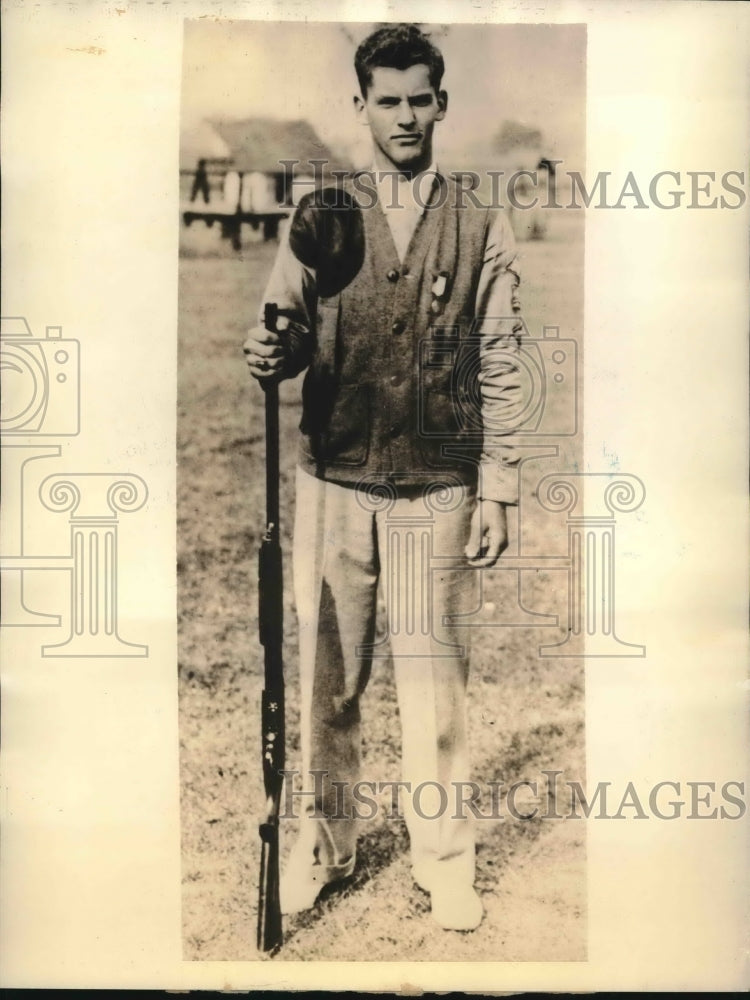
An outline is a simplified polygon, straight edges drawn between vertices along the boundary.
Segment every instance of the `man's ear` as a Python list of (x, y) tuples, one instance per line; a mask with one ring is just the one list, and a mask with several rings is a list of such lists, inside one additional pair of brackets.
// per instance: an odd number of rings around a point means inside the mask
[(365, 125), (367, 124), (366, 105), (364, 99), (356, 93), (353, 98), (353, 102), (355, 110), (355, 114), (359, 124)]
[(448, 103), (448, 93), (444, 90), (440, 90), (437, 95), (437, 102), (439, 110), (435, 120), (443, 120), (447, 111)]

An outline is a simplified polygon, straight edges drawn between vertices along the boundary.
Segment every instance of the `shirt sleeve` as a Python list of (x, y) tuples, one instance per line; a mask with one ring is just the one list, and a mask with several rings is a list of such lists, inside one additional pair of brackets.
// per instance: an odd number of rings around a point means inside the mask
[(290, 363), (289, 377), (294, 377), (309, 364), (313, 351), (317, 305), (317, 294), (314, 270), (301, 262), (291, 249), (290, 242), (291, 220), (283, 229), (277, 254), (259, 309), (258, 322), (263, 325), (264, 308), (266, 303), (275, 303), (280, 311), (277, 327), (288, 350)]
[(478, 493), (480, 498), (514, 504), (518, 503), (518, 469), (519, 455), (512, 437), (524, 402), (519, 362), (522, 326), (518, 290), (520, 279), (518, 255), (514, 236), (509, 222), (503, 210), (494, 210), (489, 216), (484, 255), (475, 305), (475, 329), (479, 337), (479, 379), (483, 442), (479, 471)]

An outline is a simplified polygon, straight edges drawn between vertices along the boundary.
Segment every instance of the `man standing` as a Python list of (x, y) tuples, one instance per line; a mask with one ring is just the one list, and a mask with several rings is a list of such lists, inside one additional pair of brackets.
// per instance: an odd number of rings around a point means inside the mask
[(205, 203), (208, 204), (210, 200), (210, 192), (207, 168), (205, 159), (201, 158), (198, 162), (192, 186), (190, 197), (191, 202), (196, 200), (198, 193), (202, 195)]
[(311, 907), (322, 887), (354, 871), (360, 798), (360, 700), (380, 646), (374, 641), (378, 583), (384, 588), (402, 731), (403, 802), (415, 882), (431, 894), (431, 915), (445, 929), (472, 930), (482, 921), (482, 904), (474, 889), (474, 835), (472, 817), (456, 810), (456, 791), (469, 777), (465, 700), (470, 629), (460, 623), (478, 608), (478, 569), (493, 565), (507, 545), (506, 504), (517, 502), (517, 458), (507, 437), (519, 402), (517, 277), (513, 236), (502, 213), (481, 206), (433, 164), (433, 127), (447, 114), (442, 55), (416, 26), (399, 24), (378, 29), (359, 46), (354, 61), (361, 91), (354, 99), (356, 113), (371, 132), (375, 152), (372, 173), (303, 198), (282, 243), (264, 298), (280, 307), (279, 333), (254, 328), (244, 346), (248, 366), (258, 380), (292, 377), (305, 369), (294, 539), (294, 582), (300, 629), (301, 733), (304, 778), (309, 791), (298, 837), (282, 880), (282, 910), (290, 913)]

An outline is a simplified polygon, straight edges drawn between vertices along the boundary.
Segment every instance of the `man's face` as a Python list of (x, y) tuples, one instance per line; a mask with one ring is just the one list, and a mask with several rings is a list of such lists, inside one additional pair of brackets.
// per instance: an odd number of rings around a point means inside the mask
[(382, 168), (407, 169), (411, 167), (426, 168), (432, 159), (432, 138), (435, 122), (444, 119), (448, 95), (442, 90), (438, 95), (430, 84), (428, 66), (418, 63), (404, 70), (387, 67), (374, 67), (366, 98), (355, 97), (355, 105), (360, 118), (368, 123), (375, 143), (376, 159)]

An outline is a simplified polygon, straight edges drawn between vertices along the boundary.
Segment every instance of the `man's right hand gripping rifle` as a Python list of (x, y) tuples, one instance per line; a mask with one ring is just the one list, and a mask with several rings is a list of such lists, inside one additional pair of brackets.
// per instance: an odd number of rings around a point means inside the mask
[[(250, 373), (260, 382), (278, 381), (294, 377), (307, 366), (309, 349), (309, 335), (306, 328), (305, 317), (299, 315), (300, 309), (292, 304), (290, 308), (279, 307), (277, 311), (276, 330), (272, 332), (260, 325), (250, 329), (243, 345), (243, 350)], [(278, 299), (280, 296), (266, 296)]]
[(288, 325), (288, 320), (280, 314), (277, 322), (278, 332), (273, 332), (261, 327), (256, 327), (250, 330), (243, 346), (246, 361), (251, 374), (260, 381), (283, 379), (290, 376), (291, 362), (287, 339), (280, 336)]
[[(243, 350), (250, 373), (261, 383), (278, 381), (294, 377), (306, 368), (311, 358), (315, 309), (314, 305), (315, 287), (314, 272), (300, 263), (296, 253), (291, 252), (290, 237), (285, 233), (281, 239), (279, 250), (267, 284), (259, 312), (257, 325), (248, 331)], [(275, 331), (269, 331), (264, 325), (264, 308), (267, 301), (277, 305)]]

